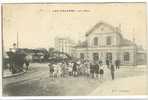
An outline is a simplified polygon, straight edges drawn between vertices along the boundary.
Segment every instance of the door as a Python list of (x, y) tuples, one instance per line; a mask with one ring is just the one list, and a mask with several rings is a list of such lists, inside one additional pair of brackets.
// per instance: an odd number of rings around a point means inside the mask
[(112, 53), (108, 52), (107, 54), (106, 52), (106, 60), (112, 61)]
[(97, 53), (93, 53), (93, 59), (94, 61), (98, 61), (99, 59), (99, 54)]

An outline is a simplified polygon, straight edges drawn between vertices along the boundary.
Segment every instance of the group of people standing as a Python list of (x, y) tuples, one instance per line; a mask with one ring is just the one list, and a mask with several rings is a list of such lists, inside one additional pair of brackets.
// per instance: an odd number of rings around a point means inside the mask
[(113, 63), (109, 60), (106, 60), (106, 63), (104, 63), (101, 61), (93, 61), (83, 60), (79, 60), (77, 61), (70, 61), (66, 62), (68, 61), (59, 62), (49, 63), (49, 73), (50, 77), (55, 78), (70, 76), (78, 77), (79, 76), (86, 76), (91, 78), (95, 78), (98, 79), (103, 80), (104, 76), (104, 71), (105, 73), (106, 69), (110, 70), (111, 74), (110, 73), (112, 80), (114, 80), (115, 72), (115, 66), (117, 70), (118, 69), (120, 68), (120, 62), (121, 61), (117, 60)]

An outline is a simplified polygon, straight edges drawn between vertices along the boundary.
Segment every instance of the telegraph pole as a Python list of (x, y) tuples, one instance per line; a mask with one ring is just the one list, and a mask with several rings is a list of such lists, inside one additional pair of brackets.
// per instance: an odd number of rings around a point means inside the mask
[(134, 50), (135, 48), (134, 53), (134, 59), (133, 57), (134, 61), (134, 64), (132, 65), (136, 66), (137, 62), (136, 64), (137, 58), (136, 60), (137, 56), (136, 58), (137, 47), (135, 41), (135, 36), (133, 32), (133, 37), (132, 41), (134, 44)]
[(88, 37), (89, 36), (85, 35), (86, 43), (86, 60), (88, 61), (89, 60), (88, 55)]

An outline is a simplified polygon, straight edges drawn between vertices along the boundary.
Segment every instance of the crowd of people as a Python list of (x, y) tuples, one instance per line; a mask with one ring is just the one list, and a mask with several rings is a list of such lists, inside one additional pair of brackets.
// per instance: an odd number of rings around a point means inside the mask
[(92, 78), (94, 78), (98, 79), (103, 80), (104, 76), (105, 69), (111, 70), (110, 71), (112, 80), (114, 80), (115, 72), (114, 74), (115, 70), (115, 69), (119, 69), (120, 67), (120, 62), (121, 61), (117, 60), (113, 63), (112, 64), (111, 60), (106, 60), (106, 63), (104, 63), (101, 61), (93, 61), (83, 60), (80, 60), (76, 61), (67, 61), (59, 62), (49, 63), (49, 76), (53, 78), (53, 79), (56, 78), (71, 76), (76, 77), (80, 76), (84, 76)]

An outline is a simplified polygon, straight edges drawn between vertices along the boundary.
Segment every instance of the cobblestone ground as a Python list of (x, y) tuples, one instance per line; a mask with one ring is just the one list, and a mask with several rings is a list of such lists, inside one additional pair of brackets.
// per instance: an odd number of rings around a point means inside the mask
[[(101, 81), (98, 79), (93, 79), (82, 76), (80, 77), (72, 77), (60, 78), (53, 80), (50, 77), (49, 79), (48, 68), (48, 64), (37, 64), (33, 63), (35, 64), (31, 64), (30, 68), (28, 72), (22, 75), (15, 77), (7, 78), (3, 79), (3, 96), (75, 96), (81, 96), (88, 95), (101, 86), (107, 82), (112, 81), (110, 75), (110, 71), (106, 69), (105, 72), (103, 81)], [(147, 71), (147, 67), (146, 69), (145, 66), (122, 66), (120, 69), (115, 72), (116, 75), (115, 80), (119, 80), (123, 78), (126, 78), (131, 77), (144, 75)]]

